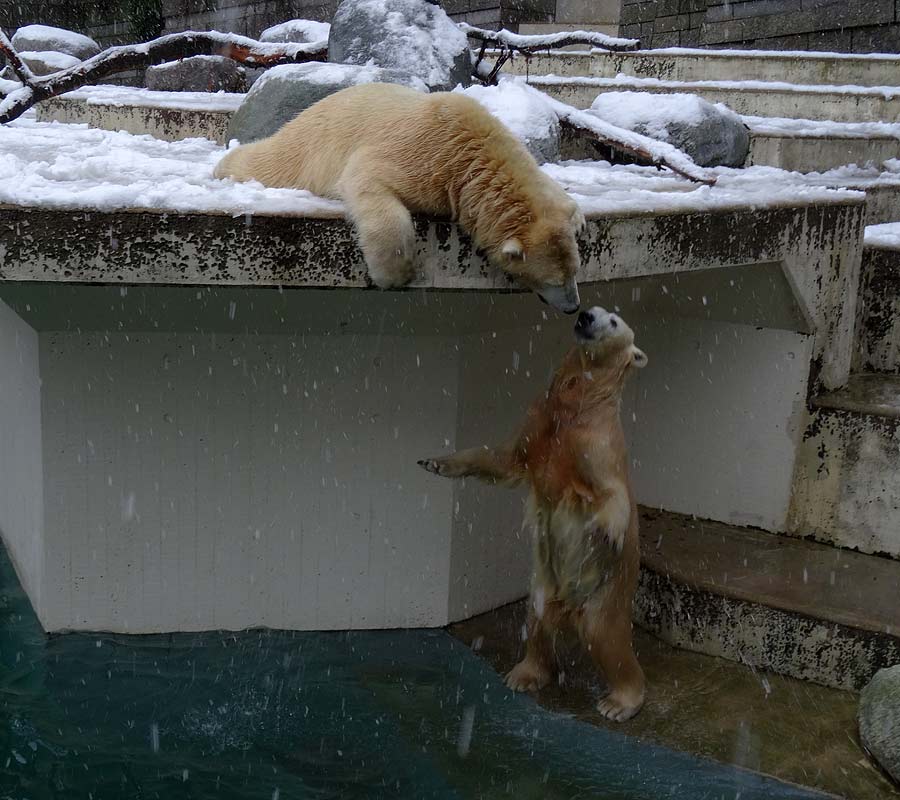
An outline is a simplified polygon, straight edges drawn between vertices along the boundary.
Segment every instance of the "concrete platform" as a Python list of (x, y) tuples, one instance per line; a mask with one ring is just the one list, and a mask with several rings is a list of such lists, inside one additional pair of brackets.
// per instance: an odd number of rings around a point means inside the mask
[[(521, 549), (519, 504), (495, 488), (438, 480), (416, 467), (416, 458), (502, 438), (538, 392), (571, 340), (571, 319), (557, 318), (490, 268), (452, 224), (422, 220), (418, 224), (422, 274), (412, 290), (383, 293), (369, 288), (362, 258), (344, 219), (119, 211), (106, 212), (0, 207), (0, 364), (7, 378), (0, 387), (0, 530), (45, 630), (83, 629), (134, 632), (253, 627), (310, 629), (445, 625), (524, 594), (530, 569)], [(653, 366), (631, 384), (625, 408), (638, 495), (645, 504), (783, 531), (792, 493), (792, 466), (807, 420), (806, 397), (845, 383), (850, 364), (863, 212), (862, 200), (838, 196), (811, 205), (592, 216), (582, 237), (582, 302), (617, 308), (634, 326)]]
[(689, 93), (698, 95), (713, 103), (724, 103), (739, 114), (765, 117), (796, 118), (842, 122), (897, 122), (900, 118), (900, 87), (820, 86), (770, 82), (684, 81), (659, 81), (652, 79), (624, 78), (589, 78), (542, 76), (531, 74), (527, 79), (530, 84), (556, 98), (579, 108), (588, 108), (600, 93), (614, 91), (636, 91), (656, 93)]
[(900, 590), (900, 562), (841, 550), (813, 542), (794, 540), (763, 532), (644, 509), (641, 516), (642, 564), (641, 586), (636, 603), (636, 621), (670, 644), (836, 688), (861, 689), (878, 669), (900, 661), (900, 606), (895, 602)]
[(731, 80), (736, 81), (775, 81), (811, 85), (824, 85), (895, 86), (900, 68), (900, 57), (894, 54), (866, 55), (793, 51), (728, 50), (671, 48), (614, 53), (598, 50), (589, 51), (582, 48), (580, 52), (551, 51), (526, 57), (518, 56), (502, 67), (507, 74), (610, 78), (620, 75), (669, 81)]

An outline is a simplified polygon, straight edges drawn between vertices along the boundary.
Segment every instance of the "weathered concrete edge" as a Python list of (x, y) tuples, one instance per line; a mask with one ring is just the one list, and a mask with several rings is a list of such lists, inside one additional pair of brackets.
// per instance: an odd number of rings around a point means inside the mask
[(639, 625), (673, 646), (742, 663), (754, 669), (766, 670), (840, 689), (859, 690), (879, 668), (900, 662), (900, 637), (866, 631), (731, 597), (702, 588), (690, 586), (644, 565), (635, 599), (634, 619)]

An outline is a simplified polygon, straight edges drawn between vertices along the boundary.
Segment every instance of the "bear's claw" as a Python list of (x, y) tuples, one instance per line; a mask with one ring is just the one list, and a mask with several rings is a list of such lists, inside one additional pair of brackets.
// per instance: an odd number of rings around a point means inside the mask
[(437, 475), (441, 475), (441, 466), (438, 460), (434, 459), (417, 460), (418, 465), (429, 472)]

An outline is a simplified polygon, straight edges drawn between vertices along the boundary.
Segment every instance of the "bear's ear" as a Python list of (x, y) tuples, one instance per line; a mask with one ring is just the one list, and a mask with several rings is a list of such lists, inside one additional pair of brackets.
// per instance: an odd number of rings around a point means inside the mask
[(524, 260), (524, 249), (522, 243), (519, 239), (513, 237), (505, 241), (501, 248), (501, 252), (503, 255), (511, 260)]
[(646, 354), (634, 345), (633, 344), (631, 348), (632, 364), (636, 368), (642, 368), (646, 366), (648, 362), (648, 358)]

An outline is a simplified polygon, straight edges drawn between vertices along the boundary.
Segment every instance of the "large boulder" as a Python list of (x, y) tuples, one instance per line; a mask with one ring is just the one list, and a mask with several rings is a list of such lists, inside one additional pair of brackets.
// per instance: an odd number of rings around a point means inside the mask
[(331, 62), (364, 65), (371, 64), (416, 75), (432, 90), (451, 90), (458, 85), (467, 86), (471, 83), (472, 59), (466, 36), (441, 8), (424, 0), (342, 0), (332, 21), (327, 55)]
[(199, 55), (148, 67), (145, 74), (145, 87), (152, 90), (167, 91), (215, 92), (220, 91), (238, 93), (247, 91), (246, 72), (240, 64), (232, 59), (220, 56)]
[(320, 63), (313, 62), (295, 65), (282, 65), (268, 70), (256, 81), (232, 119), (228, 129), (227, 140), (236, 139), (243, 144), (268, 137), (302, 111), (327, 96), (341, 89), (362, 83), (381, 82), (399, 84), (422, 91), (428, 91), (421, 80), (403, 72), (375, 67)]
[(311, 43), (328, 40), (330, 31), (330, 23), (299, 19), (293, 19), (265, 29), (259, 36), (259, 41), (274, 43)]
[(605, 93), (598, 96), (591, 106), (590, 112), (612, 124), (671, 144), (688, 154), (696, 164), (706, 167), (720, 166), (741, 167), (745, 162), (749, 151), (750, 141), (749, 130), (740, 117), (725, 105), (711, 103), (695, 95), (683, 94), (664, 94), (626, 91)]
[(539, 163), (559, 161), (560, 155), (560, 125), (558, 117), (549, 104), (537, 92), (516, 80), (505, 80), (494, 86), (473, 85), (462, 92), (480, 103), (494, 116), (504, 123), (526, 146)]
[(15, 49), (20, 52), (24, 51), (39, 52), (50, 51), (67, 54), (80, 60), (84, 60), (100, 53), (100, 46), (91, 38), (65, 29), (42, 25), (28, 25), (18, 29), (12, 38), (12, 43)]
[(76, 57), (63, 53), (52, 51), (20, 51), (18, 54), (22, 62), (30, 69), (32, 73), (38, 76), (48, 75), (77, 65), (82, 62)]
[(900, 782), (900, 665), (879, 670), (861, 693), (858, 720), (861, 741), (868, 751), (894, 780)]

